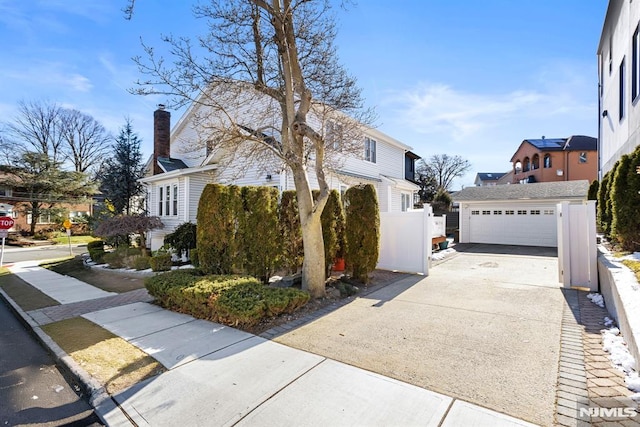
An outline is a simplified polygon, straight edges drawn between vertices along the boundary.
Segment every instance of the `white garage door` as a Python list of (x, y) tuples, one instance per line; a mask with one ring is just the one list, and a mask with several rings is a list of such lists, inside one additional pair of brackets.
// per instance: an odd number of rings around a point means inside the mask
[(555, 204), (546, 204), (500, 204), (472, 205), (468, 211), (469, 241), (473, 243), (482, 243), (533, 246), (557, 247), (557, 224), (555, 214)]

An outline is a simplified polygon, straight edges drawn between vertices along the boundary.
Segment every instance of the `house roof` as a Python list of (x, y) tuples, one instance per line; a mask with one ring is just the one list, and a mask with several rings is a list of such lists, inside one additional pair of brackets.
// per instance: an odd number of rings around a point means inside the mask
[(569, 137), (565, 145), (564, 150), (597, 150), (597, 138), (581, 135), (574, 135)]
[(509, 200), (542, 200), (547, 199), (551, 200), (562, 199), (586, 199), (590, 182), (586, 180), (580, 180), (576, 181), (566, 181), (507, 185), (476, 187), (466, 187), (452, 196), (455, 201), (486, 201)]
[(157, 161), (159, 165), (164, 172), (171, 172), (175, 170), (184, 169), (189, 168), (181, 159), (162, 157), (158, 157)]
[(513, 155), (510, 161), (513, 162), (523, 145), (527, 143), (533, 146), (541, 152), (560, 151), (593, 151), (597, 150), (597, 138), (581, 135), (574, 135), (567, 138), (553, 138), (527, 139), (523, 140)]
[(496, 181), (503, 177), (506, 173), (477, 173), (477, 179), (479, 179), (483, 181)]

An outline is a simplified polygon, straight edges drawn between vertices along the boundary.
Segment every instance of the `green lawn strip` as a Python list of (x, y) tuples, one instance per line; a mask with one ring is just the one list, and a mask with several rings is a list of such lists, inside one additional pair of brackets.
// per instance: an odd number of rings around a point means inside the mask
[[(70, 236), (71, 244), (85, 244), (99, 239), (92, 236), (80, 236), (82, 235), (75, 236)], [(54, 242), (60, 244), (69, 244), (69, 236), (65, 235), (61, 235), (56, 237), (51, 240)]]
[(77, 317), (49, 324), (41, 328), (88, 373), (106, 387), (107, 391), (113, 394), (144, 380), (167, 370), (153, 358), (123, 339), (114, 335), (107, 330), (81, 317)]
[(108, 292), (124, 293), (133, 290), (144, 288), (144, 278), (136, 276), (129, 276), (114, 272), (107, 269), (86, 267), (81, 257), (79, 256), (73, 258), (67, 257), (40, 264), (41, 266), (57, 273), (69, 276)]
[(5, 267), (0, 270), (0, 286), (25, 312), (42, 308), (59, 305), (59, 302), (50, 297), (10, 272)]
[(622, 263), (633, 271), (636, 276), (636, 278), (640, 284), (640, 261), (626, 259), (621, 261), (623, 262)]

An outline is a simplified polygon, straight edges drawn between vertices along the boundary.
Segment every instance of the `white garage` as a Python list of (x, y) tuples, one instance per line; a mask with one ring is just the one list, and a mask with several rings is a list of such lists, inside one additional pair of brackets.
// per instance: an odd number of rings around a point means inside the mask
[(479, 187), (468, 187), (455, 194), (452, 199), (460, 205), (460, 242), (531, 246), (557, 247), (557, 204), (564, 201), (579, 203), (587, 199), (589, 181), (578, 181), (520, 184)]

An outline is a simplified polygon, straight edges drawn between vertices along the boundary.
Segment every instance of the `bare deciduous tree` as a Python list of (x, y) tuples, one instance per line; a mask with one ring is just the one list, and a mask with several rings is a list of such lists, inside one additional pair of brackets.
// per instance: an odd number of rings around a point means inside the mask
[[(217, 153), (228, 162), (233, 157), (245, 158), (248, 164), (277, 162), (292, 174), (296, 189), (304, 243), (303, 286), (316, 298), (324, 295), (324, 253), (320, 217), (329, 193), (325, 170), (338, 167), (352, 151), (362, 152), (362, 126), (372, 123), (373, 112), (362, 108), (361, 94), (354, 80), (338, 62), (335, 45), (335, 22), (328, 0), (228, 0), (195, 6), (195, 15), (208, 21), (209, 33), (199, 38), (195, 44), (187, 38), (165, 37), (172, 55), (172, 64), (156, 56), (152, 47), (145, 46), (146, 57), (135, 59), (141, 72), (148, 76), (134, 92), (140, 94), (162, 94), (170, 97), (170, 106), (193, 104), (193, 113), (200, 137), (199, 144)], [(320, 188), (319, 197), (314, 201), (311, 191), (310, 173)]]
[(452, 156), (445, 154), (437, 154), (431, 156), (428, 161), (420, 160), (416, 168), (419, 173), (421, 173), (427, 177), (431, 177), (435, 180), (437, 187), (445, 190), (449, 190), (452, 184), (454, 179), (463, 176), (472, 166), (470, 162), (458, 155)]
[(63, 109), (60, 113), (60, 123), (63, 142), (64, 140), (64, 150), (69, 161), (73, 164), (75, 171), (80, 172), (85, 172), (93, 166), (99, 165), (104, 159), (110, 150), (111, 142), (111, 137), (102, 125), (91, 116), (76, 110), (68, 109)]
[(64, 141), (62, 137), (60, 122), (61, 107), (56, 104), (36, 101), (31, 102), (21, 101), (18, 107), (18, 113), (13, 122), (7, 123), (7, 128), (10, 140), (17, 146), (23, 147), (25, 151), (36, 152), (48, 156), (53, 163), (57, 163), (64, 160), (63, 145)]
[(63, 108), (53, 103), (37, 101), (31, 102), (19, 102), (18, 114), (13, 121), (7, 124), (7, 138), (13, 147), (25, 152), (36, 152), (48, 156), (52, 162), (61, 164), (69, 161), (76, 172), (87, 172), (89, 168), (100, 163), (109, 149), (109, 136), (103, 126), (92, 117), (77, 110)]

